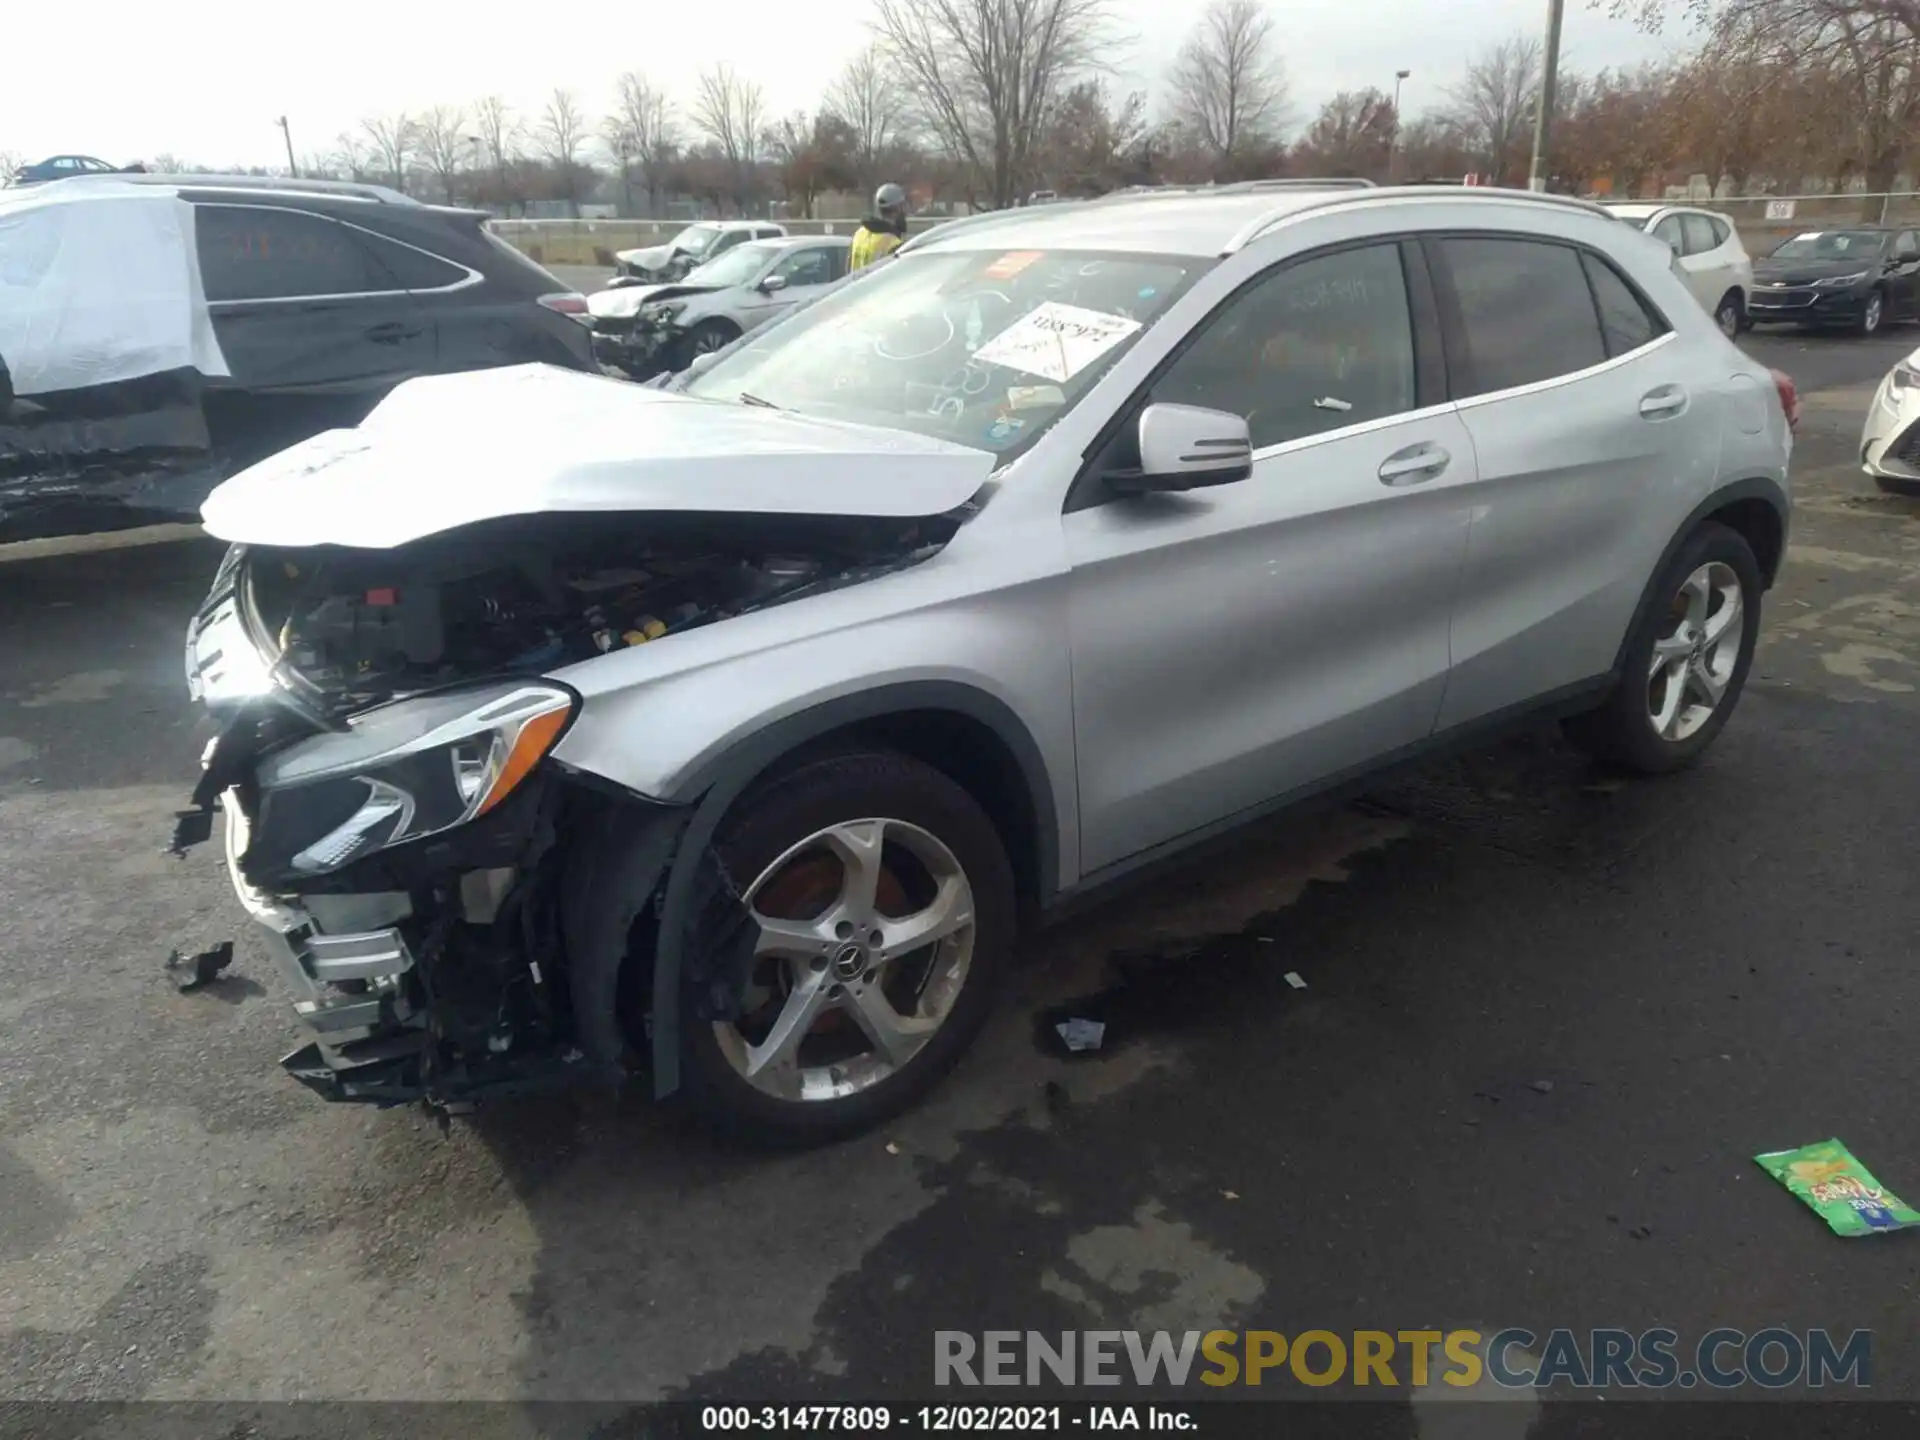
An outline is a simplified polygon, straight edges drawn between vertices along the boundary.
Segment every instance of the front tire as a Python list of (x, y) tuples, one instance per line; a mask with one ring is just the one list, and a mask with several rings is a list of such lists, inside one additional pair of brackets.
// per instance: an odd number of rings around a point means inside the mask
[(1602, 706), (1565, 722), (1567, 737), (1577, 746), (1600, 759), (1643, 774), (1666, 774), (1693, 764), (1715, 739), (1736, 705), (1753, 659), (1764, 582), (1751, 546), (1737, 531), (1709, 521), (1684, 542), (1662, 573), (1646, 611), (1637, 618), (1626, 647), (1621, 678)]
[(754, 935), (748, 974), (728, 977), (728, 1016), (714, 1019), (713, 985), (682, 984), (682, 1069), (688, 1102), (713, 1127), (735, 1138), (782, 1147), (823, 1143), (868, 1129), (908, 1108), (954, 1066), (987, 1019), (999, 975), (1015, 941), (1016, 909), (1011, 867), (994, 825), (969, 793), (931, 766), (886, 751), (832, 755), (788, 772), (744, 796), (723, 823), (713, 845), (740, 894)]
[(1856, 326), (1857, 332), (1863, 336), (1870, 337), (1878, 333), (1885, 319), (1885, 296), (1883, 290), (1875, 289), (1868, 297)]
[(686, 370), (699, 356), (717, 352), (738, 339), (741, 332), (727, 321), (710, 318), (695, 325), (680, 342), (674, 370)]

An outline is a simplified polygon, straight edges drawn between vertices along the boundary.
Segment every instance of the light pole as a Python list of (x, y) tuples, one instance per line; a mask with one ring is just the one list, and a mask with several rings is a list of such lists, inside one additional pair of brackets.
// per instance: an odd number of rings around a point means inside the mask
[(1564, 0), (1548, 0), (1548, 23), (1541, 84), (1536, 104), (1535, 130), (1529, 185), (1531, 191), (1544, 192), (1547, 188), (1551, 126), (1555, 103)]
[(1390, 182), (1398, 180), (1398, 145), (1401, 120), (1400, 98), (1402, 83), (1412, 75), (1409, 69), (1396, 70), (1392, 107), (1392, 128), (1390, 134), (1388, 177)]
[(281, 115), (275, 122), (283, 131), (290, 174), (291, 178), (298, 178), (298, 171), (290, 135), (289, 122), (287, 116)]

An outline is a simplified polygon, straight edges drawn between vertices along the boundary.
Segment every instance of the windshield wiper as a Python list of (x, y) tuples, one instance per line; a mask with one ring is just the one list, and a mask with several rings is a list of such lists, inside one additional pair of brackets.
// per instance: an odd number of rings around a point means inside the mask
[(778, 410), (782, 408), (772, 402), (743, 391), (738, 396), (740, 403), (761, 408), (768, 408)]

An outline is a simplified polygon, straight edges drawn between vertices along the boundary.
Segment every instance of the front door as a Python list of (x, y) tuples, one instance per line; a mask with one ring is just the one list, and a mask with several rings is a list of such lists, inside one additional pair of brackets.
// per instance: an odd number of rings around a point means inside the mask
[(843, 274), (847, 247), (819, 245), (793, 248), (784, 253), (763, 279), (777, 277), (783, 282), (780, 288), (770, 291), (755, 289), (741, 306), (740, 313), (744, 328), (751, 330), (814, 298)]
[(1431, 731), (1447, 676), (1449, 611), (1464, 559), (1474, 455), (1461, 421), (1441, 393), (1428, 292), (1418, 248), (1385, 240), (1286, 261), (1231, 297), (1141, 397), (1245, 414), (1256, 450), (1253, 476), (1235, 484), (1177, 494), (1125, 498), (1079, 488), (1063, 523), (1069, 560), (1071, 654), (1084, 864), (1091, 872), (1329, 779), (1423, 739)]

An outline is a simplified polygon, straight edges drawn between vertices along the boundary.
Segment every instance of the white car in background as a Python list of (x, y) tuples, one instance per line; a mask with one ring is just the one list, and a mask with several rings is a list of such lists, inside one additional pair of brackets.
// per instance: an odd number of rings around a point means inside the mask
[(735, 247), (673, 283), (608, 288), (587, 298), (596, 358), (636, 380), (686, 368), (699, 356), (719, 351), (747, 333), (815, 297), (847, 274), (851, 241), (847, 237), (817, 236), (755, 240)]
[(702, 222), (690, 225), (665, 244), (617, 252), (614, 284), (658, 283), (678, 278), (745, 242), (782, 237), (787, 233), (783, 226), (772, 222), (739, 220)]
[(1882, 381), (1867, 414), (1861, 441), (1861, 466), (1883, 492), (1920, 497), (1920, 349), (1898, 362)]
[(1653, 203), (1609, 205), (1610, 213), (1666, 242), (1675, 254), (1680, 273), (1692, 292), (1729, 338), (1748, 326), (1748, 301), (1753, 283), (1752, 263), (1731, 220), (1722, 215), (1692, 207)]

